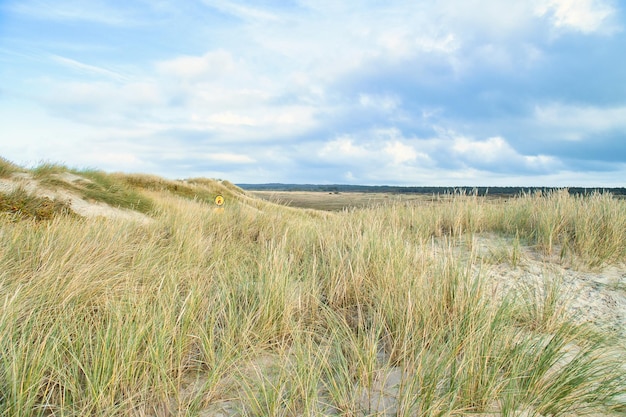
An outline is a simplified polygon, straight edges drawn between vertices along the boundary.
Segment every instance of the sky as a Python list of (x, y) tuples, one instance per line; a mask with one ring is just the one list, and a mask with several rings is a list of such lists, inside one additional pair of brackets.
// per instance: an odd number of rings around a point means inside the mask
[(235, 183), (293, 183), (440, 186), (553, 186), (626, 187), (626, 4), (620, 0), (254, 0), (0, 0), (0, 156), (25, 167), (51, 161), (72, 167), (152, 174), (174, 179), (201, 177), (226, 179)]

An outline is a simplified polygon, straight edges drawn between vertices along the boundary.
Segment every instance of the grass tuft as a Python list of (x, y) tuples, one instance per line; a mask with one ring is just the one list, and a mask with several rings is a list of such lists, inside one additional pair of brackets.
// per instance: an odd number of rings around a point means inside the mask
[(128, 185), (117, 176), (113, 174), (109, 174), (102, 171), (91, 170), (77, 171), (77, 174), (91, 181), (80, 184), (78, 190), (83, 198), (103, 202), (112, 206), (122, 208), (133, 210), (146, 214), (151, 212), (154, 206), (153, 201), (133, 187)]
[(48, 220), (60, 215), (69, 216), (73, 214), (68, 202), (57, 200), (52, 200), (47, 197), (38, 197), (30, 194), (22, 188), (18, 188), (8, 193), (0, 193), (0, 213), (7, 213), (12, 219), (33, 219), (37, 221)]
[(24, 172), (26, 170), (4, 158), (0, 157), (0, 178), (8, 178), (13, 174), (19, 172)]
[(65, 173), (71, 171), (68, 167), (64, 165), (50, 162), (41, 162), (40, 164), (30, 170), (34, 177), (38, 179), (50, 177), (52, 175), (57, 175)]

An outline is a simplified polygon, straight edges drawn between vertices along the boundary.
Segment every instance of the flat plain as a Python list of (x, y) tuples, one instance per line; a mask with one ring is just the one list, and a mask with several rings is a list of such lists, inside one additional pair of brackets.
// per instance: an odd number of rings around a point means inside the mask
[(385, 205), (392, 203), (431, 204), (448, 200), (453, 196), (430, 195), (426, 194), (408, 193), (397, 194), (391, 193), (365, 192), (334, 192), (312, 191), (248, 191), (248, 193), (258, 198), (275, 203), (292, 207), (307, 208), (319, 210), (336, 211), (341, 211), (346, 209), (363, 208)]

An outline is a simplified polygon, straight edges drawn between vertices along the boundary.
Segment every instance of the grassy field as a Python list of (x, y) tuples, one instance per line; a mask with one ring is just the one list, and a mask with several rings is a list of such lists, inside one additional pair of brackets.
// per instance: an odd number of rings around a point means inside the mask
[[(437, 195), (414, 193), (404, 193), (400, 194), (377, 192), (331, 192), (309, 191), (248, 191), (249, 194), (258, 198), (278, 204), (292, 207), (331, 211), (342, 211), (348, 209), (369, 208), (377, 206), (401, 203), (408, 203), (420, 205), (425, 204), (437, 204), (452, 200), (459, 196), (452, 194)], [(484, 201), (503, 201), (514, 196), (488, 196), (483, 198)]]
[[(97, 183), (95, 199), (108, 192), (146, 203), (140, 207), (151, 222), (73, 216), (60, 209), (44, 219), (17, 215), (8, 208), (0, 217), (0, 416), (453, 416), (520, 416), (624, 415), (626, 340), (623, 333), (582, 321), (570, 308), (560, 280), (546, 269), (539, 272), (540, 284), (506, 285), (488, 273), (491, 269), (520, 271), (532, 262), (554, 263), (585, 272), (623, 265), (626, 258), (626, 201), (599, 194), (583, 198), (557, 193), (494, 201), (461, 194), (421, 204), (390, 197), (385, 204), (331, 213), (285, 207), (250, 197), (231, 184), (199, 179), (183, 183), (151, 177), (73, 172)], [(0, 164), (2, 178), (28, 171)], [(211, 201), (218, 192), (226, 195), (226, 204), (219, 212)], [(496, 242), (487, 253), (479, 251), (479, 239)], [(29, 174), (49, 179), (52, 173), (33, 170)], [(613, 291), (623, 294), (622, 281), (615, 281)]]
[(307, 191), (249, 191), (250, 194), (258, 198), (275, 203), (292, 207), (332, 211), (341, 211), (347, 209), (366, 208), (378, 205), (403, 202), (424, 203), (439, 201), (439, 197), (435, 196), (416, 194), (405, 194), (401, 195), (386, 193), (344, 192), (342, 193)]

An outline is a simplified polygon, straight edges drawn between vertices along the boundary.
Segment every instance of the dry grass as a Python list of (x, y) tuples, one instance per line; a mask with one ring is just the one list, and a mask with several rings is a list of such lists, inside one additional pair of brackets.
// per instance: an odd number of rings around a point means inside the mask
[(60, 215), (71, 216), (73, 214), (68, 203), (64, 201), (52, 200), (47, 197), (40, 197), (31, 195), (22, 188), (19, 187), (12, 191), (7, 193), (0, 192), (0, 213), (2, 213), (10, 219), (14, 221), (25, 219), (32, 219), (36, 221), (49, 220), (56, 216)]
[(11, 175), (11, 174), (24, 171), (24, 169), (13, 163), (9, 161), (4, 158), (0, 157), (0, 178), (4, 178), (12, 176)]
[(343, 193), (333, 192), (291, 191), (250, 191), (250, 194), (256, 197), (279, 204), (293, 207), (332, 211), (342, 211), (347, 209), (362, 208), (366, 208), (378, 205), (387, 205), (391, 203), (408, 202), (419, 204), (428, 204), (436, 201), (440, 201), (441, 197), (421, 194), (406, 194), (396, 195), (388, 193), (342, 192)]
[[(585, 199), (563, 195), (525, 196), (514, 201), (495, 203), (464, 195), (428, 207), (403, 203), (326, 215), (251, 201), (230, 184), (222, 184), (233, 196), (222, 213), (204, 199), (178, 195), (166, 179), (128, 177), (122, 180), (148, 192), (154, 204), (151, 224), (60, 216), (45, 222), (13, 222), (0, 217), (0, 416), (191, 416), (232, 415), (253, 416), (366, 415), (435, 416), (489, 413), (512, 416), (523, 410), (531, 415), (567, 415), (594, 412), (608, 414), (624, 406), (618, 396), (625, 390), (623, 348), (608, 342), (610, 335), (573, 323), (558, 305), (558, 281), (541, 293), (520, 290), (496, 297), (481, 270), (483, 260), (472, 245), (473, 236), (491, 231), (560, 256), (575, 256), (589, 265), (625, 261), (626, 203), (599, 194)], [(202, 187), (201, 179), (186, 186)]]

